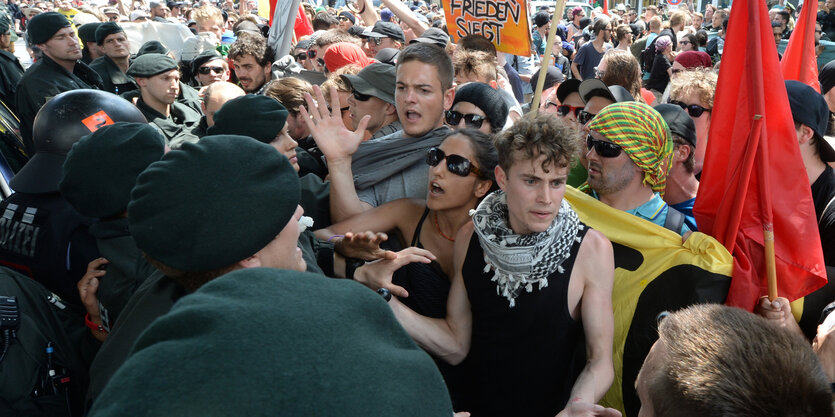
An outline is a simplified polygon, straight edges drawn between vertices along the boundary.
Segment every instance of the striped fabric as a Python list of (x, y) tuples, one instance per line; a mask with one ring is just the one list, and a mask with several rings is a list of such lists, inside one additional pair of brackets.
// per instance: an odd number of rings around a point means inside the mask
[(667, 174), (672, 161), (672, 155), (673, 145), (669, 128), (659, 113), (647, 104), (636, 102), (622, 102), (606, 106), (592, 121), (588, 128), (597, 132), (621, 147), (637, 166), (645, 172), (643, 183), (651, 186), (654, 191), (664, 195)]

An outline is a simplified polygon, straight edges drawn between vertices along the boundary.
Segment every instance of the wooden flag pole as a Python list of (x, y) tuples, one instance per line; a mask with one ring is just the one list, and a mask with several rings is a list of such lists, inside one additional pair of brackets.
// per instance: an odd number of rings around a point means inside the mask
[(541, 96), (544, 85), (546, 72), (551, 63), (551, 53), (552, 53), (556, 29), (554, 19), (556, 19), (556, 24), (558, 24), (564, 11), (565, 5), (565, 0), (556, 0), (555, 6), (555, 10), (547, 38), (545, 54), (542, 60), (534, 96), (531, 106), (531, 112), (535, 117), (538, 113), (539, 107), (541, 100)]

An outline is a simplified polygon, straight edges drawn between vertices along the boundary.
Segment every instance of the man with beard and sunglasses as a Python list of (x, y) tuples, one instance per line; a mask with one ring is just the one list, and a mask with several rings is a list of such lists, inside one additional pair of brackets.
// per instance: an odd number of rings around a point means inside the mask
[(588, 169), (588, 181), (579, 188), (606, 204), (683, 235), (690, 230), (684, 222), (684, 215), (669, 206), (663, 200), (669, 168), (672, 163), (673, 142), (669, 128), (659, 112), (646, 104), (632, 101), (616, 103), (606, 107), (587, 125), (588, 131), (586, 142)]

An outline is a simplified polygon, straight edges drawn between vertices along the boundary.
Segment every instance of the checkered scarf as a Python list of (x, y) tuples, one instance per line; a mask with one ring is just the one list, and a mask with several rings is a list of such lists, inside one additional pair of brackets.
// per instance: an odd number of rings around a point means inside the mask
[[(663, 197), (666, 184), (666, 179), (672, 160), (673, 145), (669, 128), (659, 113), (647, 104), (636, 102), (623, 102), (606, 106), (592, 121), (588, 129), (597, 132), (621, 147), (637, 166), (644, 171), (643, 183), (649, 185)], [(588, 189), (586, 183), (580, 189)]]

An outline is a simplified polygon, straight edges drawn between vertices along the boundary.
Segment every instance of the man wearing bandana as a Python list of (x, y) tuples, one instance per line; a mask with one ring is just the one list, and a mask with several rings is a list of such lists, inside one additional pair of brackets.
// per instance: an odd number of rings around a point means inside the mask
[[(584, 412), (604, 413), (602, 407), (595, 405), (609, 389), (614, 377), (612, 360), (613, 320), (611, 295), (614, 273), (612, 245), (602, 234), (585, 226), (563, 196), (571, 158), (577, 151), (574, 131), (551, 115), (523, 119), (493, 139), (500, 157), (495, 177), (501, 189), (485, 197), (473, 215), (473, 222), (462, 227), (455, 239), (455, 271), (449, 294), (446, 319), (431, 319), (414, 313), (395, 298), (390, 304), (398, 319), (421, 347), (455, 365), (467, 358), (474, 390), (460, 411), (471, 411), (474, 416), (561, 416)], [(576, 357), (585, 335), (585, 357)]]
[(589, 179), (580, 188), (611, 207), (627, 212), (683, 235), (690, 230), (684, 222), (684, 216), (666, 204), (663, 199), (667, 176), (672, 161), (673, 144), (669, 128), (659, 112), (644, 103), (624, 102), (607, 106), (589, 124), (589, 134), (586, 140)]

